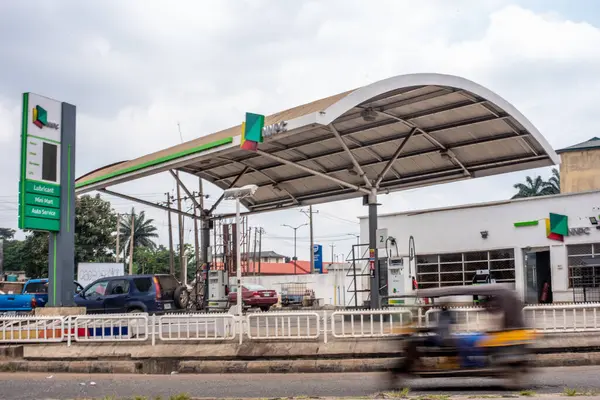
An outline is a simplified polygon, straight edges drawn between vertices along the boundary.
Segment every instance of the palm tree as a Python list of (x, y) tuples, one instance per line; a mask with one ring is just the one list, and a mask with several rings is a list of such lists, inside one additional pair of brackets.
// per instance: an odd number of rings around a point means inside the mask
[[(134, 247), (146, 247), (152, 250), (156, 250), (157, 246), (153, 239), (158, 238), (157, 229), (154, 225), (154, 219), (146, 219), (144, 210), (137, 214), (135, 212), (133, 207), (130, 215), (133, 215), (133, 235)], [(132, 218), (125, 217), (121, 225), (120, 233), (125, 240), (126, 240), (124, 248), (125, 255), (129, 255), (129, 248), (131, 240), (131, 228)]]
[(518, 183), (513, 186), (519, 192), (513, 196), (512, 199), (521, 198), (543, 196), (556, 194), (560, 194), (560, 176), (557, 169), (553, 168), (552, 172), (553, 176), (548, 181), (544, 181), (540, 175), (534, 178), (527, 176), (524, 183)]
[(559, 171), (555, 168), (553, 168), (552, 171), (552, 175), (546, 183), (546, 187), (548, 188), (551, 193), (549, 194), (560, 194), (560, 175)]

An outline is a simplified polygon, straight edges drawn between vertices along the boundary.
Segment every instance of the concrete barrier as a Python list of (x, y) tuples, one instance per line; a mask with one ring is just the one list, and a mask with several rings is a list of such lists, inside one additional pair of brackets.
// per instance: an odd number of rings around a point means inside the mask
[[(402, 342), (398, 340), (352, 340), (326, 343), (312, 342), (265, 342), (240, 344), (233, 342), (216, 344), (168, 343), (154, 345), (139, 343), (83, 343), (77, 346), (66, 347), (60, 344), (26, 344), (0, 348), (0, 371), (108, 373), (170, 373), (174, 371), (181, 373), (263, 373), (286, 372), (368, 372), (385, 371), (403, 355)], [(563, 336), (547, 336), (539, 339), (534, 346), (535, 357), (533, 365), (543, 367), (586, 365), (600, 365), (600, 336), (592, 334), (570, 334)]]

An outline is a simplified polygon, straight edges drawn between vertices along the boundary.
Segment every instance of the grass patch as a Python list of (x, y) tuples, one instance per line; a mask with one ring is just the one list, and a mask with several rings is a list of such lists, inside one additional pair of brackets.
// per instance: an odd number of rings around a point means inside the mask
[(410, 391), (410, 389), (408, 388), (403, 388), (403, 389), (399, 391), (387, 392), (384, 393), (384, 396), (388, 398), (407, 398)]
[(519, 391), (519, 395), (525, 397), (532, 397), (536, 395), (536, 392), (531, 390), (524, 390), (520, 392)]
[(576, 396), (580, 393), (576, 390), (578, 389), (566, 388), (565, 388), (563, 392), (563, 395), (571, 397)]
[(169, 399), (170, 400), (191, 400), (191, 398), (189, 394), (185, 393), (181, 393), (179, 394), (170, 396)]
[(418, 400), (446, 400), (450, 399), (450, 395), (446, 395), (440, 394), (442, 395), (422, 395), (417, 397)]

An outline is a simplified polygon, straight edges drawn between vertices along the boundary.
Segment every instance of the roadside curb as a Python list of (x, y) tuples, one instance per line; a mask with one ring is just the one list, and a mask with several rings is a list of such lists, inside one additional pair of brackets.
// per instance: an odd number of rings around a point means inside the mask
[[(0, 372), (37, 372), (60, 373), (93, 373), (116, 374), (169, 374), (173, 373), (192, 374), (222, 374), (245, 373), (307, 373), (338, 372), (342, 373), (357, 372), (382, 372), (388, 370), (399, 358), (365, 358), (363, 359), (322, 359), (310, 360), (306, 359), (294, 360), (229, 361), (191, 360), (156, 359), (136, 360), (115, 360), (110, 362), (97, 360), (87, 361), (32, 361), (26, 360), (0, 361)], [(536, 356), (533, 361), (533, 367), (583, 366), (600, 365), (600, 353), (562, 353), (558, 354), (541, 354)]]

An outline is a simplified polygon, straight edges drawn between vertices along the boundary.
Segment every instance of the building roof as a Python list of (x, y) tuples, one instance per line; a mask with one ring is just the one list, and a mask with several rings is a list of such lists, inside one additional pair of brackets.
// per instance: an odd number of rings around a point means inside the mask
[(302, 275), (310, 273), (310, 261), (300, 261), (300, 260), (296, 262), (296, 268), (293, 262), (287, 263), (261, 263), (261, 274), (280, 275), (291, 275), (295, 274)]
[[(453, 206), (418, 210), (406, 211), (381, 214), (378, 215), (378, 218), (394, 216), (410, 216), (438, 212), (442, 212), (463, 209), (498, 206), (508, 204), (522, 202), (546, 200), (556, 198), (571, 197), (589, 195), (600, 194), (600, 190), (593, 190), (589, 191), (568, 193), (563, 193), (552, 195), (529, 197), (477, 203), (471, 203)], [(368, 215), (358, 216), (359, 220), (368, 218)]]
[(558, 156), (538, 130), (511, 104), (486, 88), (460, 77), (440, 74), (412, 74), (397, 76), (268, 116), (266, 126), (285, 121), (286, 129), (266, 137), (255, 152), (240, 148), (241, 129), (240, 125), (147, 155), (101, 168), (78, 178), (76, 184), (77, 194), (98, 190), (115, 195), (120, 195), (107, 187), (174, 169), (198, 176), (223, 189), (253, 184), (259, 187), (253, 197), (243, 199), (242, 203), (252, 213), (359, 197), (376, 192), (381, 193), (557, 164)]
[[(288, 257), (277, 253), (273, 251), (263, 251), (259, 253), (261, 255), (257, 254), (257, 258), (286, 258)], [(246, 256), (246, 253), (242, 251), (241, 255), (242, 257)], [(251, 257), (255, 254), (251, 251), (248, 255)], [(224, 255), (221, 253), (217, 255), (217, 257), (221, 257)]]
[[(260, 266), (260, 271), (261, 275), (301, 275), (310, 274), (310, 261), (306, 261), (298, 260), (295, 267), (293, 262), (285, 263), (280, 263), (262, 262)], [(242, 265), (243, 272), (251, 275), (256, 272), (258, 275), (258, 263), (248, 265), (248, 272)], [(323, 263), (323, 274), (328, 272), (327, 266), (331, 265), (331, 263)], [(217, 267), (222, 267), (222, 263), (216, 262)]]
[(557, 154), (562, 154), (562, 153), (579, 151), (595, 149), (600, 149), (600, 138), (594, 137), (584, 142), (567, 147), (556, 151)]

